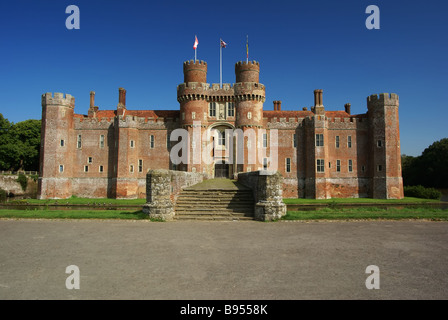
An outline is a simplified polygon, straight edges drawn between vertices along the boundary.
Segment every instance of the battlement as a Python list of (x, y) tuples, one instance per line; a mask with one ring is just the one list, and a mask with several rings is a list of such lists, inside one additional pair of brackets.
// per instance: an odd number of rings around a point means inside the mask
[(398, 106), (399, 102), (399, 98), (397, 94), (393, 93), (381, 93), (378, 95), (379, 94), (374, 94), (367, 97), (367, 102), (368, 106), (374, 104), (394, 105)]
[(207, 71), (207, 63), (201, 60), (201, 61), (198, 60), (196, 61), (191, 60), (189, 61), (184, 62), (183, 67), (184, 79), (184, 83), (195, 82), (206, 83)]
[(183, 65), (184, 65), (184, 68), (194, 66), (207, 66), (207, 62), (206, 62), (202, 60), (195, 60), (197, 61), (192, 60), (188, 60), (186, 61), (185, 61)]
[(236, 63), (236, 66), (245, 66), (243, 65), (250, 66), (255, 66), (259, 68), (259, 62), (255, 61), (240, 61)]
[(259, 62), (255, 61), (251, 61), (245, 62), (246, 61), (242, 61), (235, 63), (235, 69), (236, 81), (237, 83), (244, 82), (259, 82), (260, 65)]
[(75, 100), (75, 99), (72, 95), (68, 94), (59, 93), (57, 92), (53, 94), (49, 92), (48, 92), (42, 95), (42, 106), (47, 105), (59, 105), (74, 108)]

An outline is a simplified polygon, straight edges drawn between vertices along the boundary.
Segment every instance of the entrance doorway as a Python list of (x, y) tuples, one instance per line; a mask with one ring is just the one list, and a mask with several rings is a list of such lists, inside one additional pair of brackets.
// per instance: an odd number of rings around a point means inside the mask
[(215, 166), (215, 178), (229, 178), (229, 164), (223, 163), (216, 163)]

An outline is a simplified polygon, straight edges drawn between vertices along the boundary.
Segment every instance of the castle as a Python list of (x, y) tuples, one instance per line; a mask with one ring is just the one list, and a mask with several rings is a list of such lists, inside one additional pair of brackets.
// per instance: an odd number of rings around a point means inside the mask
[[(346, 197), (403, 198), (398, 112), (399, 100), (396, 94), (380, 94), (367, 97), (367, 114), (351, 115), (351, 106), (348, 102), (341, 111), (327, 111), (324, 107), (322, 90), (314, 90), (314, 106), (296, 111), (282, 111), (281, 101), (274, 101), (273, 110), (265, 110), (265, 86), (259, 82), (260, 64), (254, 61), (235, 63), (235, 84), (207, 84), (207, 62), (191, 60), (183, 63), (184, 82), (177, 86), (177, 99), (180, 105), (179, 110), (129, 110), (126, 105), (126, 89), (119, 88), (118, 104), (115, 110), (102, 110), (95, 106), (95, 92), (90, 92), (90, 105), (87, 115), (74, 114), (75, 99), (70, 94), (46, 93), (42, 95), (42, 125), (39, 191), (39, 198), (67, 198), (72, 196), (102, 198), (146, 198), (146, 172), (150, 169), (168, 169), (203, 173), (208, 177), (234, 178), (238, 173), (267, 169), (268, 158), (260, 158), (249, 162), (251, 152), (263, 151), (267, 154), (272, 153), (274, 145), (277, 158), (276, 170), (283, 176), (283, 196), (294, 198), (341, 198)], [(210, 138), (214, 147), (211, 154), (212, 161), (189, 161), (174, 164), (169, 153), (177, 146), (170, 135), (181, 127), (192, 136), (198, 131), (200, 135), (212, 128), (219, 134)], [(235, 155), (219, 152), (229, 148), (229, 141), (239, 144), (241, 162), (234, 161)], [(191, 160), (195, 146), (194, 142), (181, 152), (185, 158)], [(242, 141), (228, 136), (234, 129), (245, 133)], [(246, 133), (253, 132), (262, 139), (250, 140)], [(275, 132), (276, 139), (273, 143), (270, 137)], [(203, 148), (206, 142), (196, 139)]]

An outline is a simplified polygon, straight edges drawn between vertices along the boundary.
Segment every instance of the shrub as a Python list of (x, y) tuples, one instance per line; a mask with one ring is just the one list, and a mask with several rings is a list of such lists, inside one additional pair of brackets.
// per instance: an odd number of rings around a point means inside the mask
[(20, 184), (22, 188), (23, 191), (26, 191), (27, 185), (27, 177), (23, 174), (21, 173), (20, 172), (17, 180)]
[(439, 200), (442, 196), (441, 192), (436, 189), (432, 188), (426, 188), (420, 185), (416, 186), (405, 186), (404, 189), (404, 195), (410, 197), (414, 197), (428, 199), (434, 199)]

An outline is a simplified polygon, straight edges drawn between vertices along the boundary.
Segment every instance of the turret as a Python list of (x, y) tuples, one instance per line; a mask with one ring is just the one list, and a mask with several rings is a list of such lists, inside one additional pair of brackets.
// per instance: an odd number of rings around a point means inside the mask
[(76, 144), (76, 138), (73, 132), (73, 119), (75, 99), (70, 94), (54, 93), (46, 93), (42, 95), (42, 116), (41, 139), (40, 164), (40, 171), (38, 187), (38, 198), (66, 198), (71, 196), (71, 181), (73, 166), (73, 155), (69, 152)]
[(193, 122), (200, 121), (204, 126), (207, 119), (208, 106), (207, 97), (207, 92), (209, 85), (206, 83), (207, 79), (207, 63), (203, 61), (196, 61), (190, 60), (183, 63), (184, 83), (178, 86), (177, 91), (177, 99), (180, 104), (181, 120), (181, 124), (184, 126), (192, 126)]
[(236, 82), (234, 87), (236, 106), (236, 127), (261, 127), (263, 118), (263, 104), (265, 100), (265, 86), (259, 83), (259, 78), (260, 66), (258, 62), (254, 61), (246, 62), (240, 62), (236, 63), (235, 68)]
[(369, 123), (369, 137), (371, 149), (371, 159), (370, 170), (372, 178), (372, 198), (398, 199), (403, 198), (403, 189), (401, 167), (401, 155), (399, 141), (399, 122), (398, 115), (399, 99), (397, 94), (382, 93), (378, 95), (372, 95), (367, 98), (367, 102)]

